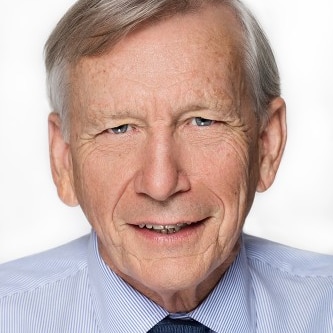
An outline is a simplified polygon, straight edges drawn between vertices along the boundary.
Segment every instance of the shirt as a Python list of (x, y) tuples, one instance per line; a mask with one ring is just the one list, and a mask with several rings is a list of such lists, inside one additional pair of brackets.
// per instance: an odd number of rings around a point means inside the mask
[[(99, 256), (96, 233), (91, 234), (55, 249), (36, 255), (4, 264), (0, 266), (0, 333), (62, 333), (66, 332), (89, 333), (145, 333), (169, 313), (134, 289), (114, 273)], [(243, 235), (240, 253), (217, 285), (203, 302), (194, 311), (184, 314), (170, 314), (175, 317), (192, 318), (207, 326), (215, 333), (236, 332), (282, 333), (286, 332), (309, 333), (333, 333), (333, 256), (313, 253), (292, 248), (248, 235)]]

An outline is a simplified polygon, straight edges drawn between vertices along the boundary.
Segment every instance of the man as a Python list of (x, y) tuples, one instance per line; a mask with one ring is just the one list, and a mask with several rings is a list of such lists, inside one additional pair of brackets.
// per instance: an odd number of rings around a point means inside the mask
[(68, 205), (80, 205), (93, 229), (91, 235), (45, 253), (4, 265), (1, 270), (0, 313), (1, 332), (287, 332), (333, 332), (333, 257), (297, 250), (242, 234), (242, 228), (256, 191), (264, 191), (273, 183), (286, 142), (285, 104), (280, 95), (278, 71), (269, 45), (257, 22), (243, 4), (237, 1), (187, 1), (79, 0), (59, 23), (46, 43), (46, 63), (51, 104), (54, 111), (49, 116), (50, 153), (52, 173), (60, 198)]

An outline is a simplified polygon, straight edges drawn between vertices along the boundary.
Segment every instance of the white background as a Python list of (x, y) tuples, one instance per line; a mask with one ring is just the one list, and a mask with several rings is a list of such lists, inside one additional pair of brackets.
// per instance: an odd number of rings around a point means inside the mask
[[(256, 197), (255, 204), (246, 224), (246, 231), (264, 237), (300, 248), (333, 254), (333, 112), (332, 108), (333, 86), (333, 24), (331, 15), (333, 7), (331, 0), (304, 1), (298, 0), (248, 0), (271, 40), (281, 72), (283, 93), (288, 105), (289, 141), (282, 165), (275, 183), (269, 191)], [(0, 194), (0, 263), (22, 256), (41, 251), (68, 241), (88, 232), (90, 228), (79, 208), (68, 208), (58, 200), (49, 169), (47, 139), (47, 117), (49, 110), (44, 84), (45, 80), (42, 50), (49, 33), (63, 13), (75, 1), (71, 0), (18, 0), (14, 1), (0, 0)]]

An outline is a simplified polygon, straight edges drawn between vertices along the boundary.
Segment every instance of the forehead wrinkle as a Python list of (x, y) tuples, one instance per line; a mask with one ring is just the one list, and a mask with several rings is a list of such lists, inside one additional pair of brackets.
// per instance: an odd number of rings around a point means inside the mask
[[(233, 94), (222, 89), (222, 87), (209, 89), (193, 89), (193, 86), (189, 91), (186, 87), (175, 92), (179, 96), (173, 100), (176, 104), (170, 102), (168, 92), (170, 87), (166, 87), (162, 91), (155, 89), (148, 94), (150, 95), (146, 100), (141, 98), (143, 96), (134, 96), (126, 101), (126, 106), (121, 95), (114, 98), (110, 98), (110, 102), (104, 105), (90, 106), (87, 115), (87, 121), (94, 124), (103, 124), (104, 121), (131, 118), (142, 119), (146, 118), (151, 120), (156, 116), (160, 119), (171, 116), (176, 118), (187, 112), (193, 111), (206, 110), (216, 111), (220, 113), (225, 117), (234, 117), (239, 113), (237, 100), (235, 101)], [(120, 104), (119, 109), (117, 104)]]
[[(234, 92), (223, 88), (223, 83), (219, 87), (218, 84), (212, 85), (210, 83), (211, 79), (207, 78), (206, 82), (199, 82), (199, 86), (192, 87), (192, 89), (188, 90), (185, 87), (180, 93), (181, 96), (178, 100), (181, 102), (176, 107), (181, 111), (185, 111), (191, 109), (203, 109), (215, 111), (220, 111), (224, 113), (228, 113), (237, 109), (237, 104), (235, 100)], [(205, 89), (200, 88), (204, 84)]]
[[(143, 89), (140, 81), (137, 92), (129, 97), (126, 96), (127, 91), (123, 89), (118, 89), (114, 92), (110, 92), (106, 91), (106, 97), (102, 92), (100, 101), (98, 101), (99, 95), (96, 102), (91, 103), (85, 99), (88, 97), (84, 94), (80, 104), (82, 103), (81, 107), (88, 112), (83, 112), (86, 122), (90, 125), (101, 126), (108, 120), (122, 119), (127, 118), (136, 118), (141, 119), (147, 116), (154, 119), (154, 113), (158, 112), (160, 119), (172, 112), (176, 117), (183, 112), (207, 109), (222, 112), (225, 118), (226, 115), (235, 117), (239, 112), (239, 104), (234, 90), (224, 89), (223, 79), (216, 75), (216, 78), (207, 77), (205, 81), (200, 80), (196, 83), (192, 81), (189, 90), (187, 78), (162, 88), (156, 87), (153, 89)], [(172, 99), (175, 104), (170, 105), (170, 90), (174, 85), (176, 88), (173, 93), (177, 97)], [(218, 82), (214, 84), (210, 81), (222, 81), (219, 87)], [(201, 88), (205, 85), (205, 89)]]

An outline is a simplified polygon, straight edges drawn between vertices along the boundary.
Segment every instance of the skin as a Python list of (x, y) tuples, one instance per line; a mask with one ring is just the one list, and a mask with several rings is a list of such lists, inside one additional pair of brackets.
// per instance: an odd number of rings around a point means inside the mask
[[(55, 112), (49, 116), (50, 149), (52, 173), (61, 199), (68, 205), (80, 205), (98, 236), (100, 253), (107, 264), (127, 282), (170, 312), (189, 311), (197, 307), (213, 288), (233, 261), (239, 250), (239, 239), (246, 216), (251, 206), (256, 190), (263, 191), (272, 185), (286, 141), (285, 104), (281, 98), (274, 98), (268, 108), (270, 122), (265, 126), (256, 119), (251, 98), (248, 93), (242, 68), (242, 56), (239, 45), (242, 39), (239, 25), (233, 15), (226, 7), (204, 7), (200, 12), (176, 16), (133, 32), (107, 53), (101, 56), (81, 59), (71, 72), (70, 135), (69, 143), (63, 139), (60, 128), (61, 121)], [(138, 226), (147, 223), (157, 225), (175, 225), (179, 223), (193, 223), (176, 234), (160, 234)]]

